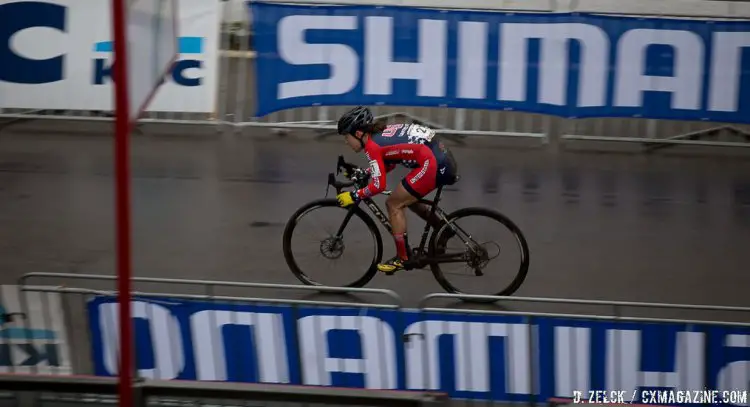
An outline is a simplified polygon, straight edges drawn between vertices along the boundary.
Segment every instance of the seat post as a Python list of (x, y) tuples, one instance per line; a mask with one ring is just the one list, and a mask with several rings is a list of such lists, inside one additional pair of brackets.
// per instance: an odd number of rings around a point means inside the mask
[(438, 205), (443, 186), (441, 186), (437, 189), (435, 197), (431, 206), (430, 215), (431, 218), (435, 215)]
[(436, 192), (436, 194), (434, 200), (435, 206), (439, 202), (441, 194), (443, 187), (444, 186), (439, 186)]

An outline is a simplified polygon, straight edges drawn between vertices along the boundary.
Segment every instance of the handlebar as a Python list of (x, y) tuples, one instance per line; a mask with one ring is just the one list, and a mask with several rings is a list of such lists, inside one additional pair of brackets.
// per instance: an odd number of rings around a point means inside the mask
[[(361, 183), (367, 181), (367, 175), (364, 170), (353, 164), (347, 163), (341, 155), (339, 155), (337, 163), (336, 174), (332, 173), (329, 173), (328, 178), (328, 186), (333, 186), (338, 195), (344, 188), (348, 188), (354, 186), (360, 186)], [(350, 182), (342, 182), (336, 180), (336, 175), (341, 173), (342, 168), (349, 176)]]
[(341, 154), (338, 157), (336, 174), (340, 173), (342, 169), (346, 170), (349, 174), (352, 174), (358, 167), (355, 165), (346, 162)]
[(348, 188), (354, 186), (355, 183), (353, 181), (349, 182), (343, 182), (337, 181), (334, 174), (329, 172), (328, 183), (329, 186), (333, 186), (336, 191), (337, 194), (341, 193), (341, 192), (344, 188)]

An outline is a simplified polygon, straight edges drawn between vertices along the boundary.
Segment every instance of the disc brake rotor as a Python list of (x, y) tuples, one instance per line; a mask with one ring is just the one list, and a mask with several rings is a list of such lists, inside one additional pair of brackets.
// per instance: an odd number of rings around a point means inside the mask
[(323, 256), (328, 259), (336, 259), (340, 258), (344, 251), (345, 247), (344, 243), (342, 238), (333, 236), (322, 240), (320, 244), (320, 251)]
[[(476, 276), (484, 275), (482, 271), (489, 263), (489, 261), (499, 256), (500, 252), (500, 246), (495, 242), (485, 242), (485, 243), (473, 245), (467, 248), (465, 253), (467, 266), (474, 270)], [(490, 244), (495, 245), (499, 252), (494, 256), (490, 257), (488, 249), (484, 246)]]

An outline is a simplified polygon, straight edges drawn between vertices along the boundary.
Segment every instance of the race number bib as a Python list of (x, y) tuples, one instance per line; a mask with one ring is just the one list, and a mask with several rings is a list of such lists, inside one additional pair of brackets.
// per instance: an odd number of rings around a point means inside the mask
[(413, 124), (409, 127), (407, 135), (409, 139), (409, 142), (416, 143), (425, 143), (431, 141), (435, 135), (435, 131), (425, 126)]
[(369, 162), (371, 170), (371, 176), (377, 178), (381, 176), (380, 168), (376, 160), (371, 160)]

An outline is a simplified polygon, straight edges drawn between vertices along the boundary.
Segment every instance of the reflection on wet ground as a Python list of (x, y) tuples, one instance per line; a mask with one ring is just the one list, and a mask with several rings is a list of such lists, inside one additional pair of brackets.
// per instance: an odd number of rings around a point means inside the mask
[[(749, 305), (746, 289), (750, 284), (747, 243), (750, 239), (750, 162), (737, 158), (686, 158), (654, 155), (571, 153), (553, 154), (536, 150), (512, 150), (470, 145), (453, 147), (463, 179), (444, 192), (444, 208), (450, 210), (468, 206), (486, 206), (499, 210), (517, 222), (526, 235), (531, 251), (531, 266), (528, 279), (517, 295), (737, 305)], [(136, 275), (238, 281), (298, 283), (289, 272), (281, 254), (281, 233), (290, 215), (305, 202), (323, 197), (327, 174), (334, 170), (336, 155), (343, 154), (351, 161), (365, 163), (363, 158), (355, 157), (339, 140), (311, 141), (232, 137), (224, 135), (183, 137), (151, 135), (133, 137), (133, 162), (134, 260)], [(11, 283), (21, 275), (33, 271), (109, 274), (114, 273), (111, 138), (104, 136), (17, 132), (6, 129), (0, 135), (0, 263), (4, 283)], [(395, 290), (410, 307), (428, 293), (442, 291), (427, 270), (391, 277), (377, 276), (370, 286)], [(409, 229), (418, 237), (423, 224), (410, 217)], [(384, 236), (385, 256), (393, 255), (389, 236)], [(397, 169), (388, 181), (393, 185), (404, 172)]]

